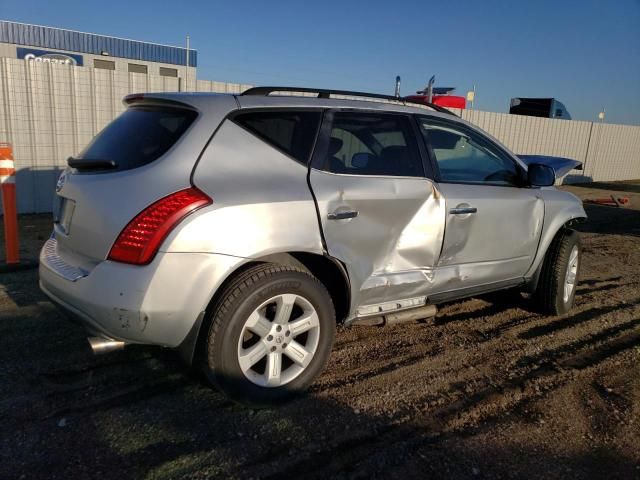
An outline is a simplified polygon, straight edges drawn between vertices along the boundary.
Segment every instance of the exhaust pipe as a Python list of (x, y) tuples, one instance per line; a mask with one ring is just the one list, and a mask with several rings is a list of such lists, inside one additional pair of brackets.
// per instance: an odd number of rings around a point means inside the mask
[(401, 323), (424, 319), (434, 317), (437, 312), (437, 307), (434, 305), (426, 305), (421, 307), (407, 310), (395, 313), (391, 313), (381, 316), (358, 318), (351, 322), (351, 325), (375, 326), (378, 325), (393, 325)]
[(95, 355), (105, 354), (113, 351), (123, 349), (125, 345), (125, 342), (110, 339), (99, 337), (88, 337), (88, 341), (92, 350)]

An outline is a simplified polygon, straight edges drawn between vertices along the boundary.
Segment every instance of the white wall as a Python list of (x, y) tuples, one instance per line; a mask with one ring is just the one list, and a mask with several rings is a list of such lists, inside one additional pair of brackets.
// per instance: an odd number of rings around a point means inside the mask
[(580, 171), (574, 171), (566, 177), (565, 182), (602, 181), (640, 179), (640, 126), (619, 125), (595, 122), (573, 121), (522, 116), (473, 110), (457, 111), (463, 118), (483, 129), (498, 139), (515, 153), (560, 156), (582, 161), (584, 169)]
[[(179, 86), (176, 78), (59, 65), (8, 58), (0, 58), (0, 140), (13, 144), (17, 174), (18, 212), (51, 212), (53, 191), (60, 171), (66, 167), (66, 158), (79, 152), (103, 127), (123, 110), (122, 98), (130, 93), (177, 91)], [(528, 117), (489, 112), (464, 110), (462, 117), (483, 128), (504, 143), (516, 153), (543, 154), (569, 157), (585, 162), (585, 171), (572, 173), (568, 179), (572, 181), (640, 179), (640, 127)], [(251, 86), (244, 84), (234, 84), (190, 78), (186, 89), (206, 92), (239, 93)]]
[[(26, 62), (20, 59), (0, 58), (0, 141), (6, 141), (12, 144), (17, 174), (16, 175), (18, 211), (24, 213), (51, 211), (54, 188), (59, 174), (66, 167), (66, 158), (78, 153), (109, 122), (125, 109), (122, 103), (123, 97), (131, 93), (179, 91), (179, 79), (170, 77), (129, 73), (125, 70), (113, 71), (36, 62)], [(200, 91), (238, 93), (251, 86), (245, 85), (203, 81), (190, 77), (188, 88)]]

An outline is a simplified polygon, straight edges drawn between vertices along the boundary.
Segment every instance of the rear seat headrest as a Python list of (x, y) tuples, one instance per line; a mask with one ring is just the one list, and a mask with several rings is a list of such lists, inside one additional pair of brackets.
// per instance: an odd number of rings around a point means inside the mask
[(333, 156), (338, 153), (341, 149), (343, 145), (343, 140), (339, 138), (335, 137), (331, 137), (330, 139), (329, 148), (329, 156)]

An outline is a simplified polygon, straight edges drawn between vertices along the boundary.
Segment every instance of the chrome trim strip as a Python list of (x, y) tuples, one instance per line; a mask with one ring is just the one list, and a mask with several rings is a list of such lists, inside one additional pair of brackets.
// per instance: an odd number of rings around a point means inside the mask
[(394, 313), (409, 309), (425, 306), (427, 303), (427, 297), (415, 297), (407, 299), (376, 304), (366, 305), (362, 306), (357, 309), (355, 318), (361, 318), (393, 312)]
[(68, 264), (57, 254), (57, 240), (54, 238), (49, 238), (44, 245), (40, 255), (40, 263), (48, 268), (52, 271), (68, 281), (74, 282), (89, 275), (89, 272), (77, 267)]
[(336, 212), (331, 212), (327, 214), (327, 218), (330, 220), (337, 220), (354, 218), (358, 216), (358, 212), (356, 211), (340, 211)]
[(457, 207), (455, 208), (451, 208), (449, 212), (451, 214), (469, 214), (478, 212), (476, 207)]

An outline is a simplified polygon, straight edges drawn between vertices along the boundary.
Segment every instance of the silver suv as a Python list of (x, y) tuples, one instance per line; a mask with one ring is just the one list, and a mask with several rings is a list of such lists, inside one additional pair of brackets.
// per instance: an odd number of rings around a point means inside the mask
[(40, 253), (40, 284), (44, 293), (87, 326), (94, 351), (106, 351), (134, 342), (178, 349), (187, 361), (202, 368), (210, 381), (237, 401), (259, 405), (275, 403), (305, 389), (322, 370), (330, 355), (336, 322), (380, 324), (434, 316), (436, 304), (495, 290), (517, 289), (529, 292), (540, 308), (555, 315), (567, 312), (573, 305), (581, 255), (579, 239), (571, 224), (586, 216), (579, 199), (553, 187), (555, 179), (580, 163), (568, 159), (516, 156), (489, 135), (438, 106), (411, 105), (391, 97), (353, 92), (260, 86), (238, 95), (192, 94), (145, 94), (125, 97), (126, 110), (69, 163), (57, 184), (54, 231)]

